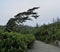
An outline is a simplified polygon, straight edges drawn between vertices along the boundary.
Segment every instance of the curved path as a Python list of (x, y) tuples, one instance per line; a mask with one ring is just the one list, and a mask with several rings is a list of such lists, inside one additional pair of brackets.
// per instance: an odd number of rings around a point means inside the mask
[(34, 48), (28, 51), (29, 52), (60, 52), (60, 48), (47, 44), (44, 43), (39, 41), (35, 41)]

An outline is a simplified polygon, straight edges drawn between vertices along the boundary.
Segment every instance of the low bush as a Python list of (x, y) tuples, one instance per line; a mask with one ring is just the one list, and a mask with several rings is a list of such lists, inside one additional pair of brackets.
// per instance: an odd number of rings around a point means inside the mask
[(37, 30), (34, 34), (36, 38), (36, 40), (39, 40), (44, 42), (47, 43), (51, 44), (52, 42), (54, 44), (56, 40), (60, 41), (60, 22), (58, 23), (59, 22), (54, 22), (56, 23), (52, 23), (47, 25), (43, 25), (39, 28), (38, 26), (39, 30), (38, 28)]
[(32, 48), (33, 44), (35, 40), (35, 39), (34, 35), (30, 34), (22, 34), (14, 32), (4, 32), (0, 31), (0, 52), (27, 52), (28, 49)]

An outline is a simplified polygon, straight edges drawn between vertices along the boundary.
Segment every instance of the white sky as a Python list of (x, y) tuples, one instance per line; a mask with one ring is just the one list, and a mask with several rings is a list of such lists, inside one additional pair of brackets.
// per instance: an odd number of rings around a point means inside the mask
[(0, 0), (0, 25), (5, 25), (10, 18), (15, 17), (13, 16), (20, 12), (25, 11), (30, 8), (36, 7), (36, 6), (41, 8), (36, 12), (38, 12), (40, 16), (37, 20), (31, 21), (24, 23), (30, 25), (35, 26), (36, 22), (37, 23), (40, 25), (44, 24), (45, 22), (45, 24), (50, 23), (52, 22), (53, 18), (57, 18), (58, 15), (60, 18), (60, 0)]

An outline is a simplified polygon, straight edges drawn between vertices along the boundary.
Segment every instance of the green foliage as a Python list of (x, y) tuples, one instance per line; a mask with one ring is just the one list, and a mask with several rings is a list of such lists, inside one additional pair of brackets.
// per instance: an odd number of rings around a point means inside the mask
[(30, 34), (22, 34), (14, 32), (4, 32), (0, 31), (0, 52), (27, 52), (28, 49), (32, 48), (33, 44), (35, 40), (35, 39), (34, 35)]
[(38, 30), (37, 28), (34, 34), (37, 40), (39, 40), (47, 43), (51, 43), (57, 40), (60, 40), (60, 21), (59, 21), (46, 25), (45, 24), (40, 27), (38, 27)]

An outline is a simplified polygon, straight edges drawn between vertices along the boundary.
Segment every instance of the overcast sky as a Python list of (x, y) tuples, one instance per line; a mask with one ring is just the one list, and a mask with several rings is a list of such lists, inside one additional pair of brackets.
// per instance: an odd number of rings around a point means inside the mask
[(37, 11), (40, 16), (37, 20), (30, 21), (25, 23), (26, 24), (34, 26), (37, 22), (39, 25), (45, 24), (44, 23), (46, 24), (49, 23), (51, 23), (53, 18), (55, 18), (56, 19), (58, 15), (60, 18), (60, 0), (0, 0), (0, 25), (5, 25), (10, 18), (15, 17), (13, 16), (17, 14), (17, 13), (25, 11), (29, 9), (30, 8), (36, 7), (36, 6), (41, 8)]

